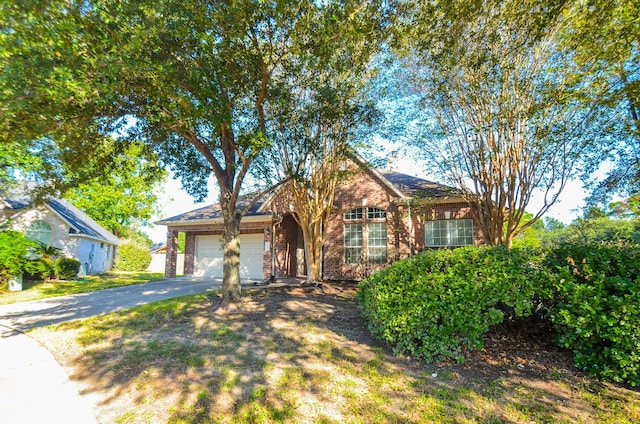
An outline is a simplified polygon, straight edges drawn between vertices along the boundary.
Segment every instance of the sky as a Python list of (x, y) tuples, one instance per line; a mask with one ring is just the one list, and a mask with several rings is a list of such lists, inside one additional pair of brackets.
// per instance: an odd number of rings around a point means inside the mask
[[(209, 179), (209, 195), (203, 203), (196, 203), (191, 196), (182, 189), (181, 182), (170, 176), (158, 194), (160, 213), (151, 219), (150, 223), (218, 202), (218, 192), (213, 176)], [(550, 208), (544, 217), (553, 217), (567, 224), (581, 215), (586, 193), (580, 181), (570, 181), (560, 196), (559, 201)], [(444, 181), (425, 172), (423, 163), (418, 162), (409, 155), (399, 155), (396, 171), (438, 182)], [(152, 225), (143, 229), (155, 243), (166, 242), (166, 227), (161, 225)], [(541, 196), (534, 196), (526, 211), (533, 212), (537, 211), (541, 205)], [(391, 152), (391, 148), (386, 151)]]

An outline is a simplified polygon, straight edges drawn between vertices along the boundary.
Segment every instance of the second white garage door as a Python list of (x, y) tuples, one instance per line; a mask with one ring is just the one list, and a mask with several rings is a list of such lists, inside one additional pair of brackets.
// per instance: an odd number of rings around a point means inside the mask
[[(194, 272), (194, 276), (222, 278), (223, 270), (223, 249), (222, 236), (216, 235), (202, 235), (196, 237), (195, 245)], [(240, 237), (240, 278), (262, 279), (263, 247), (263, 234), (242, 234)]]

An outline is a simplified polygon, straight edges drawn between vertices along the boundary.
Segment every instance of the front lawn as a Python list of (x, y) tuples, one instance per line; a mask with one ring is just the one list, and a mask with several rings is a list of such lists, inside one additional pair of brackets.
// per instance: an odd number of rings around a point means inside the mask
[(355, 301), (355, 288), (325, 284), (323, 293), (310, 288), (292, 288), (246, 291), (242, 311), (225, 317), (214, 314), (220, 301), (215, 292), (163, 301), (104, 316), (33, 330), (29, 334), (50, 350), (93, 405), (99, 423), (165, 422), (170, 423), (427, 423), (640, 423), (640, 392), (617, 385), (597, 382), (574, 369), (570, 353), (557, 347), (545, 337), (493, 329), (482, 350), (470, 353), (465, 364), (445, 363), (427, 364), (421, 361), (395, 356), (371, 338)]
[(47, 282), (39, 281), (25, 281), (23, 284), (23, 290), (16, 292), (0, 292), (0, 304), (7, 304), (35, 300), (44, 298), (68, 295), (101, 290), (111, 288), (156, 281), (163, 279), (163, 273), (143, 272), (116, 272), (114, 271), (95, 275), (86, 276), (74, 281), (51, 280)]

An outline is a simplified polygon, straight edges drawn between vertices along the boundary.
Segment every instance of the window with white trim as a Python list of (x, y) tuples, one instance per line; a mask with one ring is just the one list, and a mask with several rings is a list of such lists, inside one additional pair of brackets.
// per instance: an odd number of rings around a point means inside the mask
[(473, 245), (473, 220), (469, 219), (462, 219), (458, 220), (449, 220), (425, 221), (425, 247), (453, 247)]
[(46, 245), (51, 245), (52, 235), (52, 228), (46, 221), (38, 220), (31, 223), (27, 229), (26, 233), (26, 237), (31, 240), (40, 242)]
[[(388, 242), (387, 235), (386, 210), (373, 207), (363, 207), (347, 211), (342, 215), (345, 221), (344, 228), (344, 260), (346, 264), (357, 263), (362, 263), (383, 264), (387, 262), (387, 246)], [(366, 243), (366, 250), (364, 247)]]
[(362, 247), (363, 243), (362, 234), (363, 225), (360, 223), (352, 223), (344, 225), (344, 241), (345, 263), (360, 263), (362, 258)]

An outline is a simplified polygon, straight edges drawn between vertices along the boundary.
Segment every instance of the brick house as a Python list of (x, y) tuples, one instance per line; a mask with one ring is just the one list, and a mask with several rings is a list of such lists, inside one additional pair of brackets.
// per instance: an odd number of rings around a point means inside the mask
[[(370, 168), (356, 159), (346, 166), (357, 167), (352, 175), (338, 186), (335, 197), (334, 214), (329, 223), (323, 253), (323, 278), (335, 280), (359, 280), (390, 263), (408, 257), (426, 249), (482, 244), (482, 236), (473, 220), (470, 208), (457, 191), (450, 187), (393, 171)], [(257, 203), (247, 213), (240, 223), (241, 278), (260, 280), (271, 278), (303, 277), (306, 273), (302, 232), (295, 220), (286, 199), (286, 185), (279, 192)], [(222, 216), (219, 205), (214, 204), (160, 221), (168, 230), (165, 276), (170, 279), (176, 275), (177, 238), (179, 231), (186, 234), (184, 274), (200, 277), (222, 277)], [(240, 200), (237, 207), (243, 207), (247, 204)]]

